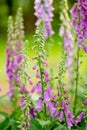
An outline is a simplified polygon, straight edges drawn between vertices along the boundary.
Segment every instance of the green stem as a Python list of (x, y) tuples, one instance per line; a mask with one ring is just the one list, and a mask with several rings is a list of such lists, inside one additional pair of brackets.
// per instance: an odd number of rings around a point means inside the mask
[[(43, 74), (41, 64), (41, 59), (39, 57), (38, 61), (40, 73), (40, 77), (42, 86), (42, 97), (44, 97), (44, 87)], [(44, 102), (44, 114), (46, 119), (47, 119), (46, 108), (46, 104)]]
[(76, 108), (77, 102), (78, 92), (78, 88), (79, 76), (79, 56), (80, 48), (78, 46), (77, 53), (77, 59), (76, 63), (77, 61), (76, 74), (76, 82), (75, 95), (74, 105), (73, 112), (75, 116), (76, 114)]

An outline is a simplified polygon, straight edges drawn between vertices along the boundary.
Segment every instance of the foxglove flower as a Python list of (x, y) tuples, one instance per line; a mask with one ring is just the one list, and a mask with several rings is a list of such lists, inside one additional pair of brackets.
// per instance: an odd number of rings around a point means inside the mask
[(34, 7), (35, 11), (35, 15), (37, 18), (36, 26), (38, 26), (41, 20), (44, 19), (44, 37), (46, 38), (54, 34), (54, 32), (51, 25), (52, 20), (53, 16), (53, 12), (52, 14), (53, 9), (52, 4), (52, 0), (44, 0), (43, 2), (40, 0), (35, 0), (35, 6)]
[(35, 115), (35, 109), (33, 108), (30, 109), (30, 114), (32, 118), (33, 118), (37, 117)]
[(83, 102), (84, 105), (87, 105), (87, 100), (86, 98)]
[(50, 102), (50, 98), (49, 94), (45, 89), (44, 94), (44, 101), (45, 103), (49, 103)]
[(71, 128), (73, 126), (70, 118), (68, 118), (67, 116), (66, 121), (68, 128)]
[(36, 87), (36, 92), (39, 94), (43, 93), (42, 92), (42, 87), (41, 83), (38, 83)]
[(87, 10), (86, 5), (87, 7), (87, 1), (85, 0), (78, 0), (78, 4), (77, 2), (72, 8), (71, 11), (70, 11), (73, 17), (72, 24), (75, 28), (75, 33), (77, 34), (78, 38), (78, 45), (82, 47), (85, 52), (87, 53), (87, 43), (86, 45), (87, 37), (87, 23), (86, 25), (87, 21)]
[(60, 122), (63, 118), (63, 111), (61, 109), (58, 114), (58, 119)]
[(85, 112), (81, 112), (78, 116), (79, 117), (77, 117), (79, 122), (81, 122), (81, 121), (85, 115)]
[(40, 100), (38, 101), (36, 106), (35, 109), (39, 112), (43, 111), (42, 110), (42, 99), (38, 99)]
[(56, 110), (51, 101), (49, 102), (48, 103), (48, 107), (50, 111), (50, 114), (53, 115), (54, 115)]
[(38, 70), (36, 73), (36, 78), (40, 78), (40, 72)]

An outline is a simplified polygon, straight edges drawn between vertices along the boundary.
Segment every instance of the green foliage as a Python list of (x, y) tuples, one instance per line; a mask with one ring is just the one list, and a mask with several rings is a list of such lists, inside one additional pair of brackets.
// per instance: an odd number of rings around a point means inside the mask
[(31, 119), (30, 125), (31, 124), (29, 129), (27, 130), (44, 130), (40, 124), (39, 121), (38, 121), (35, 119)]

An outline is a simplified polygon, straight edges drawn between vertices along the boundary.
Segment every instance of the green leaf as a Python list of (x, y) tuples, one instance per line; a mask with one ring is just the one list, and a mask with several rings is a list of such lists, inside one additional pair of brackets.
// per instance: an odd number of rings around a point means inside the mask
[(37, 119), (37, 121), (42, 125), (40, 126), (45, 126), (49, 124), (50, 124), (50, 120), (45, 121), (43, 120)]
[(65, 126), (61, 125), (59, 126), (52, 130), (67, 130), (67, 128)]
[(9, 126), (9, 119), (7, 117), (5, 120), (0, 123), (0, 130), (7, 130)]
[(30, 126), (31, 127), (27, 130), (43, 130), (42, 127), (39, 122), (35, 119), (31, 119)]

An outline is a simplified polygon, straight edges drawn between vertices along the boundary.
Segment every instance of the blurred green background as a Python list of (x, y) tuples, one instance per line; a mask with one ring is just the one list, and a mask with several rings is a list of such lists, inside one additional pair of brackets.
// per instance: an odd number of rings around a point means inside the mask
[[(34, 54), (34, 52), (31, 48), (33, 43), (33, 37), (35, 30), (35, 25), (36, 17), (34, 15), (34, 0), (0, 0), (0, 85), (2, 88), (2, 94), (6, 93), (6, 90), (8, 90), (8, 82), (5, 70), (6, 58), (6, 52), (5, 54), (6, 49), (7, 31), (8, 16), (12, 15), (14, 19), (18, 8), (18, 7), (22, 7), (23, 11), (24, 24), (25, 30), (25, 38), (29, 40), (30, 49), (29, 50), (30, 64), (30, 68), (32, 68), (33, 61), (32, 63), (31, 58)], [(57, 72), (56, 68), (61, 57), (62, 40), (58, 35), (58, 31), (61, 24), (59, 17), (61, 11), (63, 7), (63, 0), (53, 0), (54, 14), (54, 16), (52, 24), (53, 28), (55, 32), (55, 33), (51, 40), (50, 41), (50, 45), (48, 47), (49, 57), (48, 61), (50, 68), (54, 67), (52, 68)], [(76, 0), (68, 0), (68, 1), (69, 6), (70, 10), (73, 4)], [(85, 61), (81, 68), (83, 71), (84, 74), (85, 72), (86, 66), (86, 62)], [(85, 55), (83, 59), (83, 60), (87, 60)], [(32, 71), (31, 74), (32, 75), (33, 75)]]

